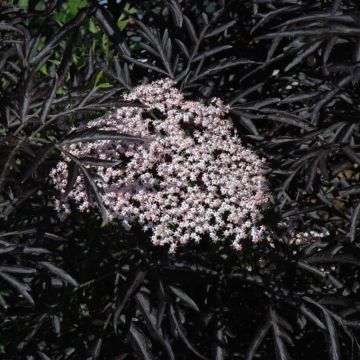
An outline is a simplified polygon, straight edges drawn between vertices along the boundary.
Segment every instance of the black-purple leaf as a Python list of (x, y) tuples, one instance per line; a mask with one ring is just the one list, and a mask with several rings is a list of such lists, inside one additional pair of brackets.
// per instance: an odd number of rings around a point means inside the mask
[(78, 159), (85, 165), (99, 166), (106, 167), (111, 167), (119, 164), (120, 162), (121, 161), (113, 160), (105, 160), (96, 158), (88, 157), (83, 157)]
[(188, 49), (184, 43), (180, 40), (179, 39), (175, 39), (175, 41), (178, 45), (180, 49), (187, 59), (189, 59), (190, 58), (190, 54)]
[(139, 43), (139, 44), (141, 48), (142, 48), (154, 56), (159, 58), (160, 56), (160, 54), (154, 49), (150, 46), (142, 42)]
[(1, 294), (0, 296), (0, 305), (3, 309), (7, 309), (8, 307), (8, 306), (5, 300)]
[(52, 85), (51, 90), (48, 97), (44, 102), (42, 108), (41, 107), (40, 120), (43, 124), (44, 123), (48, 115), (49, 111), (51, 107), (56, 94), (56, 92), (58, 88), (58, 78), (56, 74), (53, 80), (53, 84)]
[(270, 39), (275, 38), (296, 37), (300, 36), (313, 37), (322, 37), (327, 38), (331, 36), (337, 35), (356, 36), (360, 36), (360, 29), (352, 28), (354, 29), (343, 27), (342, 28), (338, 27), (338, 28), (329, 29), (327, 28), (323, 29), (311, 30), (298, 30), (286, 31), (275, 33), (270, 33), (257, 37), (256, 40)]
[(66, 199), (68, 195), (73, 188), (75, 184), (77, 178), (79, 174), (79, 167), (76, 162), (72, 161), (68, 166), (68, 174), (66, 186), (65, 191), (62, 195), (64, 199)]
[(41, 261), (37, 263), (44, 268), (50, 272), (54, 274), (66, 282), (74, 286), (75, 287), (79, 286), (78, 285), (77, 281), (66, 272), (62, 269), (49, 262), (45, 261)]
[(212, 345), (212, 355), (213, 353), (212, 359), (215, 360), (225, 360), (226, 358), (226, 352), (225, 348), (224, 343), (225, 338), (224, 329), (220, 327), (220, 328), (217, 329), (215, 334), (215, 338)]
[(60, 335), (61, 327), (60, 323), (60, 319), (58, 315), (54, 314), (52, 317), (52, 322), (53, 330), (56, 336), (58, 336)]
[(152, 360), (154, 359), (153, 355), (150, 350), (148, 345), (149, 341), (145, 336), (143, 332), (133, 323), (132, 323), (130, 327), (128, 336), (130, 340), (133, 347), (137, 353), (138, 354), (138, 358), (144, 360)]
[(186, 305), (196, 311), (200, 311), (196, 303), (182, 290), (178, 288), (173, 286), (169, 286), (169, 289)]
[(182, 27), (183, 19), (183, 12), (177, 0), (167, 0), (166, 2), (169, 9), (171, 13), (174, 20), (175, 25), (180, 28)]
[(251, 34), (252, 34), (261, 27), (273, 19), (279, 17), (279, 15), (286, 13), (292, 12), (298, 9), (300, 7), (297, 5), (293, 6), (286, 6), (269, 12), (259, 21), (256, 24), (251, 30)]
[(31, 274), (36, 273), (36, 269), (28, 267), (26, 267), (15, 265), (8, 266), (4, 265), (5, 266), (0, 266), (0, 271), (3, 272), (9, 273), (26, 274)]
[(256, 355), (256, 353), (267, 334), (268, 333), (271, 326), (271, 323), (269, 319), (267, 319), (264, 324), (261, 325), (257, 330), (254, 335), (250, 345), (245, 356), (245, 360), (253, 360)]
[[(195, 79), (193, 80), (198, 80), (206, 76), (218, 73), (227, 69), (240, 65), (248, 65), (254, 63), (253, 61), (246, 59), (237, 59), (235, 60), (221, 59), (207, 68), (207, 69), (202, 72), (198, 74), (195, 73)], [(201, 65), (201, 61), (204, 59), (201, 59), (200, 63)]]
[(195, 29), (190, 19), (185, 15), (184, 15), (183, 19), (189, 35), (193, 42), (196, 43), (198, 41), (198, 37), (196, 33)]
[(169, 314), (171, 318), (171, 321), (176, 328), (176, 332), (178, 336), (189, 350), (198, 357), (204, 360), (208, 360), (207, 358), (200, 353), (195, 348), (190, 341), (181, 323), (177, 318), (175, 309), (172, 304), (171, 306), (170, 304)]
[(33, 299), (29, 293), (29, 290), (27, 285), (18, 281), (16, 278), (10, 275), (0, 271), (0, 277), (8, 283), (17, 290), (19, 294), (21, 294), (24, 298), (30, 305), (34, 305), (35, 303)]
[(290, 356), (284, 342), (288, 335), (286, 334), (280, 324), (277, 316), (277, 312), (272, 308), (270, 308), (270, 312), (269, 313), (271, 326), (272, 326), (274, 342), (276, 356), (277, 360), (290, 360)]
[(311, 310), (304, 304), (302, 304), (299, 308), (299, 309), (304, 315), (305, 316), (320, 328), (320, 329), (325, 330), (326, 328), (322, 321), (314, 314), (312, 310)]
[(144, 316), (147, 328), (152, 337), (161, 343), (165, 350), (170, 360), (175, 360), (175, 356), (172, 348), (169, 342), (164, 335), (162, 329), (157, 326), (157, 320), (155, 315), (153, 309), (151, 309), (150, 303), (146, 295), (145, 295), (140, 292), (136, 293), (136, 301), (139, 309), (143, 316)]
[(90, 142), (104, 140), (118, 140), (132, 142), (142, 142), (145, 140), (139, 137), (130, 135), (122, 134), (116, 131), (96, 129), (90, 129), (85, 129), (73, 132), (66, 136), (60, 143), (62, 145), (66, 145), (81, 142)]
[(41, 360), (51, 360), (51, 358), (44, 353), (45, 352), (39, 351), (37, 352)]
[(100, 355), (102, 346), (103, 340), (102, 338), (98, 338), (96, 341), (95, 345), (93, 347), (91, 357), (92, 360), (96, 360), (99, 356)]
[(41, 360), (51, 360), (51, 358), (49, 358), (46, 354), (41, 351), (38, 351), (38, 354)]
[(61, 62), (59, 66), (58, 73), (58, 84), (56, 85), (60, 86), (65, 82), (68, 71), (70, 67), (72, 61), (73, 49), (78, 33), (78, 29), (76, 27), (72, 32), (66, 44), (66, 46), (62, 56)]
[(223, 45), (221, 46), (215, 47), (211, 49), (200, 54), (193, 59), (193, 62), (199, 61), (200, 60), (205, 59), (213, 55), (217, 54), (221, 52), (232, 48), (232, 46), (230, 45)]
[(297, 56), (287, 65), (284, 71), (288, 71), (300, 63), (306, 58), (317, 50), (320, 46), (322, 42), (320, 41), (318, 41), (311, 45), (307, 48), (299, 52)]
[(209, 32), (205, 34), (204, 38), (210, 38), (224, 32), (231, 27), (236, 24), (236, 20), (232, 20), (220, 26)]
[(131, 296), (135, 293), (142, 284), (146, 276), (147, 271), (139, 270), (134, 276), (122, 297), (118, 299), (116, 303), (116, 307), (113, 318), (113, 323), (114, 329), (117, 329), (117, 325), (121, 314), (123, 309), (129, 300)]
[(323, 314), (325, 321), (327, 329), (326, 336), (328, 344), (328, 349), (329, 355), (331, 360), (340, 360), (339, 344), (338, 339), (337, 331), (333, 320), (327, 311), (323, 310)]
[(165, 75), (169, 75), (167, 72), (158, 67), (154, 65), (148, 64), (150, 63), (140, 61), (133, 58), (129, 56), (123, 55), (123, 58), (128, 61), (140, 67), (146, 68)]
[(47, 144), (45, 145), (44, 145), (39, 154), (38, 154), (30, 167), (25, 173), (23, 177), (21, 182), (24, 183), (37, 169), (45, 160), (51, 153), (55, 147), (55, 145), (51, 144)]
[(360, 215), (360, 202), (355, 208), (352, 214), (351, 220), (351, 224), (349, 233), (350, 241), (355, 241), (356, 231), (357, 226), (359, 221)]
[(105, 33), (114, 43), (120, 53), (124, 55), (130, 55), (130, 53), (123, 36), (113, 17), (109, 11), (104, 7), (98, 4), (96, 5), (95, 18), (96, 20)]
[(42, 60), (50, 53), (51, 53), (64, 37), (65, 35), (75, 28), (76, 28), (85, 20), (88, 15), (90, 8), (86, 8), (80, 11), (79, 11), (77, 15), (67, 24), (59, 31), (53, 35), (51, 39), (39, 53), (31, 59), (30, 64), (34, 64)]
[(84, 179), (87, 186), (87, 190), (91, 192), (95, 197), (98, 208), (99, 207), (103, 220), (104, 225), (108, 223), (109, 219), (108, 218), (108, 213), (104, 205), (103, 200), (99, 192), (99, 189), (92, 177), (88, 171), (77, 157), (74, 156), (69, 152), (59, 146), (58, 145), (58, 149), (61, 151), (72, 160), (79, 166), (79, 168), (84, 176)]

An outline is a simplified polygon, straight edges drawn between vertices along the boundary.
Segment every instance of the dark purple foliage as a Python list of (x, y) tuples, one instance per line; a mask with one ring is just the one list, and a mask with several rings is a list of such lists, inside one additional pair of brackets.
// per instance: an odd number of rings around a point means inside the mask
[[(359, 359), (359, 300), (360, 136), (359, 105), (360, 53), (359, 6), (356, 0), (277, 1), (273, 0), (128, 1), (139, 11), (122, 31), (117, 25), (118, 16), (125, 12), (124, 1), (90, 2), (63, 25), (55, 19), (63, 2), (47, 1), (39, 11), (38, 1), (29, 0), (29, 10), (22, 10), (3, 1), (0, 10), (0, 344), (1, 359), (12, 359), (262, 359)], [(278, 236), (273, 247), (263, 244), (248, 246), (239, 254), (228, 247), (204, 242), (200, 246), (191, 245), (170, 257), (165, 250), (148, 245), (147, 236), (136, 229), (126, 233), (113, 223), (103, 227), (101, 216), (73, 212), (70, 218), (60, 217), (53, 209), (54, 190), (48, 179), (49, 171), (58, 161), (62, 143), (84, 135), (71, 132), (73, 126), (101, 115), (119, 103), (120, 94), (138, 84), (164, 77), (174, 78), (188, 98), (205, 101), (216, 95), (232, 106), (232, 117), (244, 142), (268, 160), (268, 175), (273, 196), (273, 206), (265, 220)], [(282, 233), (275, 225), (283, 220), (290, 221), (300, 230), (330, 230), (330, 237), (300, 248), (287, 244)], [(88, 173), (87, 180), (89, 196), (98, 201), (96, 184)], [(79, 159), (74, 159), (69, 180), (85, 169)], [(115, 136), (99, 131), (90, 136)]]

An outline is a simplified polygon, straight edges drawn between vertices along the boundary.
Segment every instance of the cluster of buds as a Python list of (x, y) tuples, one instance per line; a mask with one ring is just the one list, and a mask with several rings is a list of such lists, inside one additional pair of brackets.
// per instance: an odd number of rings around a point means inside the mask
[(310, 244), (308, 243), (313, 242), (317, 240), (321, 240), (322, 238), (326, 237), (330, 234), (328, 233), (323, 232), (319, 232), (312, 230), (308, 232), (299, 232), (291, 231), (288, 237), (288, 240), (289, 244), (296, 245), (296, 246)]
[[(264, 160), (259, 158), (253, 151), (243, 145), (228, 115), (229, 108), (216, 98), (207, 105), (196, 101), (186, 101), (172, 80), (160, 80), (136, 88), (123, 98), (127, 101), (140, 101), (145, 107), (123, 106), (101, 118), (87, 123), (81, 128), (110, 130), (140, 137), (147, 140), (139, 143), (114, 140), (91, 141), (65, 145), (65, 150), (78, 158), (96, 158), (106, 161), (118, 161), (116, 166), (98, 166), (84, 165), (93, 176), (109, 218), (120, 222), (126, 230), (136, 223), (151, 234), (151, 240), (154, 245), (169, 245), (169, 251), (173, 253), (178, 245), (183, 245), (191, 241), (197, 242), (206, 238), (212, 241), (230, 241), (234, 249), (240, 249), (243, 238), (257, 242), (263, 237), (265, 229), (261, 224), (262, 214), (269, 201), (269, 194), (264, 172)], [(86, 180), (82, 174), (78, 174), (73, 188), (65, 199), (60, 195), (66, 193), (70, 159), (65, 155), (51, 172), (51, 176), (60, 194), (56, 202), (57, 211), (70, 211), (70, 201), (82, 211), (88, 212), (97, 209), (97, 203), (90, 199), (86, 187)]]

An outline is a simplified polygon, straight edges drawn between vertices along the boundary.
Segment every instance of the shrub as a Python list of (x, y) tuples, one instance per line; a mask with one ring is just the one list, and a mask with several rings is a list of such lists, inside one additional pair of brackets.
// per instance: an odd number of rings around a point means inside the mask
[[(74, 2), (30, 1), (25, 9), (3, 3), (0, 15), (1, 172), (0, 176), (1, 226), (0, 257), (1, 352), (4, 359), (65, 359), (100, 358), (189, 359), (193, 358), (276, 359), (355, 359), (359, 356), (358, 277), (359, 254), (358, 235), (359, 205), (358, 192), (358, 38), (356, 1), (309, 2), (245, 1), (169, 1), (120, 2), (87, 2), (65, 13)], [(152, 143), (133, 137), (140, 135), (128, 128), (116, 133), (103, 122), (117, 107), (120, 115), (130, 110), (155, 124), (153, 116), (167, 119), (162, 109), (143, 109), (135, 97), (119, 100), (126, 93), (142, 96), (140, 89), (146, 89), (161, 77), (174, 80), (188, 106), (226, 111), (237, 131), (227, 135), (228, 145), (233, 143), (248, 154), (266, 158), (267, 168), (257, 162), (250, 165), (267, 178), (271, 196), (262, 221), (271, 233), (271, 241), (252, 243), (249, 238), (242, 241), (243, 251), (237, 252), (222, 242), (202, 241), (178, 248), (174, 255), (149, 243), (150, 235), (134, 224), (128, 232), (111, 223), (104, 227), (102, 216), (109, 212), (97, 174), (101, 170), (94, 162), (114, 160), (86, 153), (85, 160), (72, 154), (74, 139), (91, 136), (95, 147), (116, 139), (141, 150), (137, 153), (144, 157)], [(87, 199), (96, 202), (101, 212), (82, 213), (72, 206), (71, 216), (61, 216), (52, 208), (57, 193), (48, 175), (60, 160), (69, 171), (55, 175), (64, 179), (65, 193), (70, 199), (76, 195), (76, 186), (83, 186)], [(182, 129), (190, 139), (198, 129), (191, 122)], [(209, 103), (212, 97), (219, 97), (225, 105)], [(120, 159), (126, 168), (136, 156), (132, 153), (129, 160)], [(153, 135), (151, 128), (141, 135)]]

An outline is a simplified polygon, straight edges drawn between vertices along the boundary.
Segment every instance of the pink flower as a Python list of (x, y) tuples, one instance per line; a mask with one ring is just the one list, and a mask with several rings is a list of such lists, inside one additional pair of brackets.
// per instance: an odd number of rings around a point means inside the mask
[[(99, 128), (142, 137), (151, 141), (137, 144), (122, 141), (105, 140), (67, 145), (65, 149), (79, 158), (89, 157), (120, 161), (119, 165), (111, 167), (94, 167), (87, 165), (101, 191), (101, 197), (110, 218), (121, 222), (126, 229), (130, 229), (132, 223), (137, 222), (145, 231), (151, 230), (153, 245), (169, 245), (170, 252), (174, 252), (177, 246), (208, 237), (214, 241), (230, 241), (235, 249), (241, 249), (241, 240), (247, 237), (256, 242), (262, 238), (263, 232), (261, 225), (262, 213), (269, 200), (268, 188), (264, 174), (264, 161), (249, 149), (243, 146), (231, 121), (226, 116), (229, 110), (220, 99), (213, 99), (209, 105), (194, 101), (187, 101), (170, 80), (160, 80), (136, 88), (123, 99), (131, 101), (138, 100), (148, 108), (122, 107), (102, 118), (87, 123), (83, 128)], [(75, 203), (81, 211), (96, 210), (97, 204), (88, 198), (84, 179), (82, 175), (76, 179), (75, 185), (65, 201), (56, 200), (55, 208), (69, 212), (69, 201)], [(70, 158), (64, 157), (51, 172), (51, 176), (58, 191), (65, 192)]]

